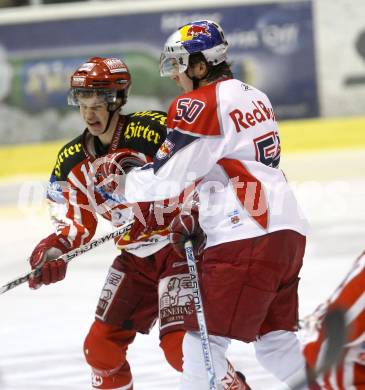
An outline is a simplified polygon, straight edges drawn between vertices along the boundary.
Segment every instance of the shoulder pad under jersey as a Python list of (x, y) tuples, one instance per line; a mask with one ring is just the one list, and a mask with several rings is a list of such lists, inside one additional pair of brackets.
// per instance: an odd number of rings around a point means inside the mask
[(217, 83), (213, 83), (197, 89), (193, 91), (180, 96), (174, 100), (170, 106), (168, 114), (168, 121), (167, 125), (169, 129), (174, 129), (194, 135), (199, 136), (219, 136), (221, 133), (221, 128), (218, 117), (217, 95)]
[(125, 116), (125, 124), (123, 128), (123, 131), (120, 142), (118, 146), (122, 148), (130, 148), (143, 153), (149, 156), (153, 157), (166, 137), (166, 113), (161, 111), (144, 111), (140, 112), (136, 112)]

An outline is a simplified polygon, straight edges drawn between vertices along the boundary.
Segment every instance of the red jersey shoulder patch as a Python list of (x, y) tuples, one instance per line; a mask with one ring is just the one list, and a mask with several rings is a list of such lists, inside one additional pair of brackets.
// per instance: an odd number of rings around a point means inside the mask
[(170, 129), (176, 129), (198, 135), (207, 136), (217, 136), (221, 134), (220, 124), (218, 119), (216, 94), (217, 82), (206, 86), (180, 96), (174, 100), (170, 106), (167, 120), (167, 124)]

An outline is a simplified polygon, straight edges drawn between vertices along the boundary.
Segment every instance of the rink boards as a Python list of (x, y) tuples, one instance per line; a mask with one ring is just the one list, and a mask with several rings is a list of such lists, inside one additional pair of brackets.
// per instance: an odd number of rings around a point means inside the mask
[[(294, 152), (316, 151), (338, 149), (365, 148), (365, 117), (352, 117), (354, 118), (332, 119), (320, 119), (288, 121), (284, 121), (280, 123), (282, 147), (283, 154)], [(24, 176), (29, 175), (44, 175), (47, 177), (52, 169), (55, 162), (58, 151), (67, 140), (35, 144), (20, 145), (4, 147), (0, 147), (0, 178), (3, 178), (16, 175)]]

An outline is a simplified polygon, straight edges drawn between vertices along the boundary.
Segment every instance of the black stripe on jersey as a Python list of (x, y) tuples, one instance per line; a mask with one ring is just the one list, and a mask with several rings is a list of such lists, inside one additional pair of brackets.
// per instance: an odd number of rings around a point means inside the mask
[(120, 148), (130, 148), (138, 152), (141, 152), (151, 157), (153, 157), (156, 153), (166, 137), (166, 113), (161, 111), (145, 111), (141, 112), (137, 112), (125, 116), (125, 122), (120, 142), (118, 146)]
[(189, 134), (183, 133), (177, 130), (174, 130), (167, 135), (166, 139), (157, 152), (155, 156), (153, 166), (155, 175), (159, 169), (173, 156), (179, 151), (193, 142), (199, 140), (200, 136), (194, 136)]
[(69, 173), (75, 165), (84, 160), (86, 157), (81, 144), (81, 135), (80, 135), (62, 147), (59, 152), (57, 158), (55, 165), (52, 172), (52, 176), (56, 176), (57, 180), (65, 181)]

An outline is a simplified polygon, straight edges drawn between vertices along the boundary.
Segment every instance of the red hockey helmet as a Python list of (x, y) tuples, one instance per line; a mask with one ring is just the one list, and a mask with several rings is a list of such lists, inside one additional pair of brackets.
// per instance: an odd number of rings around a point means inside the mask
[(118, 98), (122, 99), (122, 105), (126, 104), (131, 84), (131, 76), (127, 65), (121, 60), (117, 58), (110, 58), (92, 57), (84, 63), (72, 74), (70, 82), (70, 89), (68, 99), (68, 104), (79, 106), (78, 96), (82, 93), (88, 92), (92, 92), (104, 98), (106, 103), (111, 104), (116, 103)]

